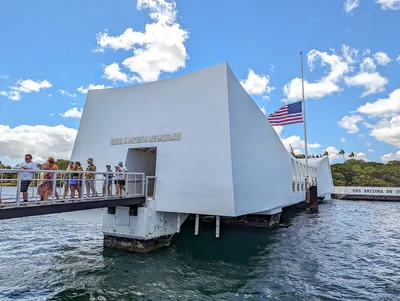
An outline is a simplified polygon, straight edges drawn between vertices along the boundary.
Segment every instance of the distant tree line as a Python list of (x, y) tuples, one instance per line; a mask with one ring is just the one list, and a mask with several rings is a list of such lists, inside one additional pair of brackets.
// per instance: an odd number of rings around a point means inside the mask
[[(55, 162), (56, 165), (58, 166), (59, 170), (65, 170), (67, 169), (69, 160), (59, 159), (58, 158)], [(10, 180), (17, 179), (17, 174), (8, 173), (4, 173), (3, 175), (3, 179), (6, 180)], [(5, 165), (0, 162), (0, 169), (13, 169), (13, 167), (9, 165)], [(38, 169), (41, 169), (43, 164), (37, 163)], [(16, 181), (10, 181), (9, 185), (10, 184), (16, 185)], [(7, 182), (3, 183), (6, 184), (7, 184)], [(58, 177), (60, 176), (59, 174)]]
[(331, 168), (333, 180), (335, 186), (358, 186), (381, 187), (400, 187), (400, 161), (391, 161), (386, 164), (374, 162), (366, 162), (362, 160), (353, 159), (349, 159), (343, 164), (335, 164), (331, 165)]

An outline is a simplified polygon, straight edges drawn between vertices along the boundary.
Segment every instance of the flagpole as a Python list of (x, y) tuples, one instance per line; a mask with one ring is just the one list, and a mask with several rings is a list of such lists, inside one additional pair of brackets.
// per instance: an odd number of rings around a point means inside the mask
[(301, 70), (302, 82), (302, 110), (303, 114), (304, 132), (305, 154), (306, 172), (307, 186), (307, 190), (309, 186), (309, 177), (308, 158), (308, 147), (307, 140), (306, 121), (306, 117), (305, 102), (304, 83), (303, 63), (303, 60), (302, 51), (300, 51)]

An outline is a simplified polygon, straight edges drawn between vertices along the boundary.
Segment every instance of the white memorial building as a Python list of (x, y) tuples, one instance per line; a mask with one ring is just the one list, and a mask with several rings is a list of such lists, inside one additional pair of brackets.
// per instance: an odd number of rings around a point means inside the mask
[[(282, 208), (304, 201), (306, 193), (305, 180), (307, 173), (304, 161), (294, 158), (286, 149), (265, 116), (237, 80), (227, 63), (222, 63), (205, 69), (161, 81), (116, 88), (89, 91), (73, 151), (72, 159), (84, 162), (89, 156), (94, 159), (98, 171), (104, 170), (107, 163), (113, 166), (121, 160), (130, 172), (140, 172), (156, 177), (154, 199), (148, 202), (147, 206), (139, 207), (137, 215), (129, 215), (129, 208), (118, 207), (113, 215), (105, 212), (103, 228), (105, 235), (127, 240), (144, 241), (162, 237), (168, 238), (179, 230), (179, 226), (189, 214), (235, 217), (254, 214), (275, 214), (281, 212)], [(309, 160), (310, 183), (316, 185), (319, 196), (331, 195), (333, 186), (328, 157)]]

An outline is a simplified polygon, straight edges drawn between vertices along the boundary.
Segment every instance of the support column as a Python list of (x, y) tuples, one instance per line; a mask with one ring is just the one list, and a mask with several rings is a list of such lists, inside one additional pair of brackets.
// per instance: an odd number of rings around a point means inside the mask
[(310, 210), (313, 212), (319, 212), (318, 203), (317, 186), (311, 186), (309, 190), (309, 194), (310, 202), (309, 201), (310, 206)]

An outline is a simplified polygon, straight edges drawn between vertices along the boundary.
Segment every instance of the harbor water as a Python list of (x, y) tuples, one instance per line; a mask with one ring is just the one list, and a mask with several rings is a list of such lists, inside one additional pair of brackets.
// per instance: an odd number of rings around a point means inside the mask
[[(320, 213), (298, 212), (287, 218), (275, 229), (236, 227), (221, 227), (221, 237), (216, 240), (214, 225), (201, 223), (199, 236), (195, 236), (192, 221), (187, 222), (168, 248), (150, 254), (131, 254), (103, 248), (100, 211), (46, 216), (0, 221), (0, 300), (245, 300), (400, 300), (400, 203), (361, 201), (329, 201), (320, 206)], [(14, 188), (3, 188), (4, 195)]]

